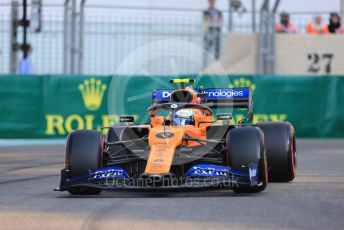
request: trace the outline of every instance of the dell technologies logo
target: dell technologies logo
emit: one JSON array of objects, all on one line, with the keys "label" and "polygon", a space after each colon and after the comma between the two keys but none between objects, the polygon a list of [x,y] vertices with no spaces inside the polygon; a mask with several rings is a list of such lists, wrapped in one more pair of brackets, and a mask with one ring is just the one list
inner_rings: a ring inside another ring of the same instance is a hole
[{"label": "dell technologies logo", "polygon": [[[211,98],[213,97],[217,98],[222,97],[226,98],[239,97],[243,97],[244,95],[244,91],[242,90],[223,90],[219,89],[221,90],[209,90],[208,93],[206,89],[206,93],[207,92],[209,97]],[[169,98],[171,95],[172,91],[161,91],[162,98]]]},{"label": "dell technologies logo", "polygon": [[163,91],[162,94],[162,98],[168,98],[171,96],[172,90],[171,92],[167,91]]},{"label": "dell technologies logo", "polygon": [[244,95],[244,91],[242,90],[218,90],[216,91],[212,91],[208,92],[209,98],[220,98],[218,97],[226,98],[239,97],[243,97]]}]

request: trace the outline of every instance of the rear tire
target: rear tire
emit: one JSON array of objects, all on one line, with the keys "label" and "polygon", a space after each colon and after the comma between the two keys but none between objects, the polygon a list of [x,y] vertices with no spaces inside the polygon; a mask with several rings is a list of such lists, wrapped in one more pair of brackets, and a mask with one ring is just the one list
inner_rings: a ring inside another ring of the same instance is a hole
[{"label": "rear tire", "polygon": [[261,130],[255,127],[246,127],[244,128],[239,128],[231,129],[228,133],[226,138],[227,148],[227,156],[229,167],[234,170],[238,170],[242,171],[249,172],[248,166],[251,162],[257,164],[258,170],[258,181],[259,185],[254,186],[242,185],[237,185],[232,188],[234,192],[239,193],[257,193],[263,191],[266,187],[268,182],[267,173],[267,165],[266,161],[264,139],[264,135]]},{"label": "rear tire", "polygon": [[[81,176],[79,175],[88,174],[89,170],[97,169],[102,167],[103,155],[103,138],[100,132],[91,130],[77,130],[70,133],[67,139],[66,152],[66,162],[70,173],[70,177]],[[95,195],[100,193],[102,189],[87,187],[74,187],[68,190],[70,194],[77,195]]]},{"label": "rear tire", "polygon": [[290,123],[286,122],[273,122],[269,123],[259,123],[255,125],[261,129],[264,132],[266,149],[268,162],[269,174],[269,181],[274,182],[287,182],[291,181],[295,178],[296,172],[296,149],[294,129]]}]

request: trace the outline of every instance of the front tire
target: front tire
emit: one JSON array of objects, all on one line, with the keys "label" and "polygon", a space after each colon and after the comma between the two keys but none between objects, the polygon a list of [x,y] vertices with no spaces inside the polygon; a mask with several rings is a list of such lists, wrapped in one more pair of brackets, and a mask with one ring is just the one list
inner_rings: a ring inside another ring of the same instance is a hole
[{"label": "front tire", "polygon": [[[103,155],[103,147],[104,143],[103,138],[100,132],[91,130],[79,130],[71,132],[67,138],[66,153],[66,164],[69,171],[71,177],[79,176],[84,174],[88,174],[89,170],[97,169],[102,167]],[[68,190],[70,194],[77,195],[96,195],[100,193],[102,189],[87,187],[74,187]]]},{"label": "front tire", "polygon": [[230,169],[249,172],[248,165],[252,163],[256,163],[258,170],[258,185],[251,186],[247,185],[242,185],[238,184],[233,186],[233,191],[237,193],[257,193],[263,191],[267,186],[268,181],[267,174],[267,167],[265,151],[264,139],[264,135],[261,130],[255,127],[247,127],[243,128],[239,128],[231,129],[228,133],[226,138],[227,148],[227,158]]}]

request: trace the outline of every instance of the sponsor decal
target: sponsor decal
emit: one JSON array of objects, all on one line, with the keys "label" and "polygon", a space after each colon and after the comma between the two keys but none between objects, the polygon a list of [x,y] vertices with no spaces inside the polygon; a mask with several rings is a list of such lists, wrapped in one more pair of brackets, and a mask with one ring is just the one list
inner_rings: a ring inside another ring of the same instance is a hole
[{"label": "sponsor decal", "polygon": [[208,99],[218,99],[237,98],[245,98],[249,97],[249,91],[246,89],[233,89],[235,90],[229,89],[209,89],[204,91],[208,93]]},{"label": "sponsor decal", "polygon": [[159,158],[152,161],[155,163],[163,163],[164,161],[164,159]]},{"label": "sponsor decal", "polygon": [[164,132],[156,134],[156,137],[162,139],[166,139],[171,138],[175,135],[173,133],[167,132]]},{"label": "sponsor decal", "polygon": [[153,143],[156,145],[165,145],[169,142],[163,141],[157,141]]},{"label": "sponsor decal", "polygon": [[103,84],[101,80],[96,80],[95,78],[91,78],[84,81],[83,83],[79,84],[79,89],[82,95],[82,97],[84,104],[87,109],[91,111],[95,111],[99,109],[102,103],[103,96],[107,86],[106,84]]},{"label": "sponsor decal", "polygon": [[174,90],[157,90],[153,91],[153,99],[157,100],[158,101],[169,101],[171,94]]},{"label": "sponsor decal", "polygon": [[[246,88],[238,89],[234,89],[224,88],[222,89],[207,89],[203,92],[208,94],[207,98],[210,99],[223,99],[234,98],[232,99],[248,98],[249,96],[249,90]],[[153,99],[159,102],[165,102],[169,101],[171,94],[174,90],[155,90],[153,94]],[[196,93],[199,90],[195,90]]]},{"label": "sponsor decal", "polygon": [[[57,136],[55,135],[63,136],[69,133],[74,130],[85,129],[93,130],[96,129],[100,131],[100,127],[105,127],[110,126],[115,123],[120,121],[120,116],[113,114],[103,114],[97,115],[96,113],[101,107],[103,103],[103,97],[107,89],[107,85],[100,80],[94,78],[90,78],[85,80],[76,87],[80,92],[80,99],[74,97],[73,101],[78,100],[84,105],[87,110],[91,111],[91,114],[75,114],[73,113],[68,115],[56,114],[46,114],[45,117],[46,123],[46,127],[45,134],[49,136]],[[138,117],[137,115],[133,115],[134,119]],[[101,131],[106,132],[106,130],[104,129]]]},{"label": "sponsor decal", "polygon": [[229,168],[224,166],[211,165],[205,164],[202,164],[191,167],[187,172],[186,175],[187,177],[204,176],[229,176]]},{"label": "sponsor decal", "polygon": [[118,178],[127,179],[129,178],[128,172],[123,168],[118,166],[111,166],[109,167],[108,167],[96,170],[91,170],[91,180],[95,180],[110,179]]},{"label": "sponsor decal", "polygon": [[116,115],[106,114],[97,116],[92,114],[81,115],[77,114],[72,114],[65,116],[58,114],[46,114],[45,117],[46,123],[46,127],[45,134],[49,136],[56,135],[65,135],[69,133],[74,130],[85,129],[92,130],[96,129],[100,130],[100,125],[105,127],[110,126],[116,122],[118,122],[120,116]]},{"label": "sponsor decal", "polygon": [[163,91],[162,94],[162,98],[170,98],[171,94],[173,91]]}]

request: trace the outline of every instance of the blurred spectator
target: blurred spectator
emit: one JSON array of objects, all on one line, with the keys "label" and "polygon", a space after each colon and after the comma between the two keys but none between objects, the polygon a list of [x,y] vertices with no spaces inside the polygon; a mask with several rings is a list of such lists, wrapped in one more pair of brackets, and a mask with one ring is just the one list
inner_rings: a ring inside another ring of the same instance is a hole
[{"label": "blurred spectator", "polygon": [[324,34],[329,33],[328,27],[322,22],[322,17],[319,15],[314,17],[313,21],[307,24],[306,30],[308,34]]},{"label": "blurred spectator", "polygon": [[341,22],[340,16],[336,13],[331,13],[330,15],[330,19],[328,27],[329,32],[332,33],[339,34],[341,34],[339,33],[344,34],[344,28],[340,26],[342,25],[341,24],[340,20]]},{"label": "blurred spectator", "polygon": [[[218,59],[220,55],[221,35],[221,28],[223,23],[223,19],[222,12],[219,10],[215,8],[215,6],[216,0],[209,0],[209,8],[207,9],[203,12],[204,32],[205,32],[204,37],[204,46],[205,50],[209,52],[213,45],[214,47],[214,55],[216,59]],[[204,62],[204,65],[206,65],[206,57]],[[205,57],[207,56],[206,54]]]},{"label": "blurred spectator", "polygon": [[296,27],[290,21],[290,17],[288,13],[286,12],[282,12],[280,15],[280,23],[275,26],[275,31],[279,33],[296,33]]},{"label": "blurred spectator", "polygon": [[23,58],[19,61],[19,67],[18,72],[19,74],[28,75],[33,74],[33,70],[31,61],[30,57],[32,50],[31,46],[30,46],[26,54],[27,55],[23,54]]}]

